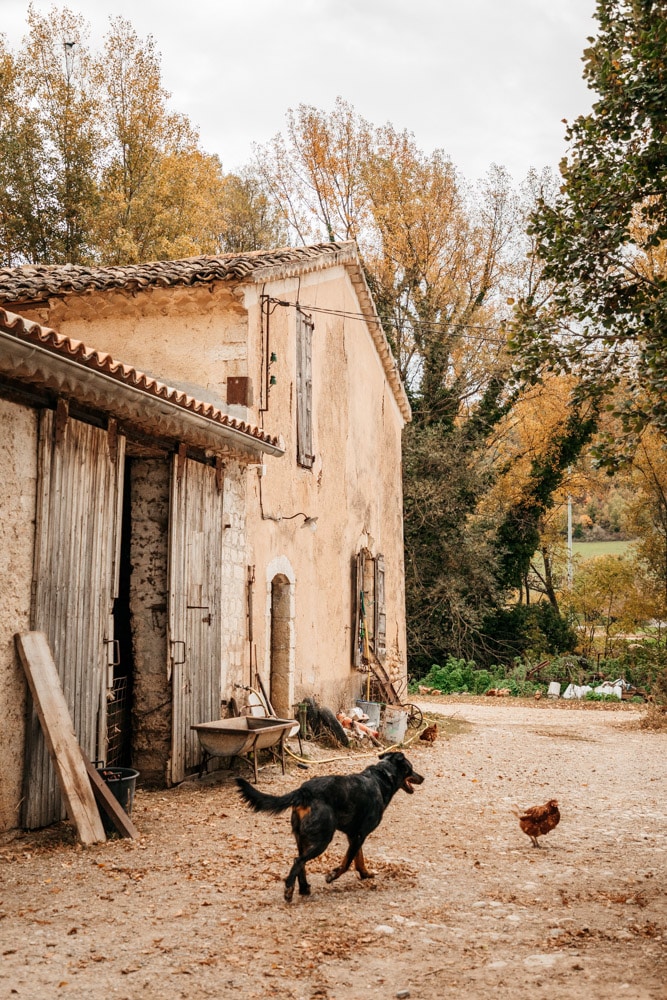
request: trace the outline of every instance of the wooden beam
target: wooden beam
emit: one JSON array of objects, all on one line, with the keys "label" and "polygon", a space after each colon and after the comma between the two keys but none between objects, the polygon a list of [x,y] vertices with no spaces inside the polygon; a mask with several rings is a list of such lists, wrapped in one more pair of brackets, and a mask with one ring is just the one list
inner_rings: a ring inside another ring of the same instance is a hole
[{"label": "wooden beam", "polygon": [[131,819],[111,791],[108,785],[91,762],[87,758],[85,754],[81,751],[83,761],[89,777],[93,792],[98,804],[108,817],[122,836],[137,839],[139,834]]},{"label": "wooden beam", "polygon": [[78,838],[82,844],[87,845],[105,841],[106,837],[99,811],[97,807],[57,670],[45,634],[33,631],[15,636],[20,659],[24,668],[34,703],[44,734],[46,744],[52,758],[68,815],[76,826]]}]

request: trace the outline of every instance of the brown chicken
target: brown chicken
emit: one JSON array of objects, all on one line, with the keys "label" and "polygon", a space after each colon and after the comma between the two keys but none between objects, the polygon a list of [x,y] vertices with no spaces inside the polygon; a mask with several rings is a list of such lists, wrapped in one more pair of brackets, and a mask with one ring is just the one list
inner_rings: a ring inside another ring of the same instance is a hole
[{"label": "brown chicken", "polygon": [[428,726],[423,731],[420,735],[420,740],[431,743],[435,741],[438,735],[438,727],[435,723]]},{"label": "brown chicken", "polygon": [[514,809],[515,814],[519,820],[519,824],[522,831],[529,836],[534,847],[540,847],[537,838],[547,834],[557,826],[560,820],[560,814],[557,800],[553,799],[542,805],[529,808],[520,813],[518,809]]}]

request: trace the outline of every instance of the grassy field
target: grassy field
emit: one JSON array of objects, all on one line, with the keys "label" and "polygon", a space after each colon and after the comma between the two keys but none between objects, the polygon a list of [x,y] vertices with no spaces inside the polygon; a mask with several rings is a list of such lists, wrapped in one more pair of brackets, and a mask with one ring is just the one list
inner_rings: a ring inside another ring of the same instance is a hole
[{"label": "grassy field", "polygon": [[580,560],[586,560],[605,555],[623,555],[633,543],[631,540],[629,541],[573,541],[573,555],[578,556]]}]

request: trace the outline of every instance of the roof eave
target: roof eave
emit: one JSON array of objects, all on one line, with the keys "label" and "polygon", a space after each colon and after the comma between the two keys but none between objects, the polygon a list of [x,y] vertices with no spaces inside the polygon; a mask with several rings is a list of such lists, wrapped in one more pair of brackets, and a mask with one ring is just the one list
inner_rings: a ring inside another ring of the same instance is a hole
[{"label": "roof eave", "polygon": [[356,244],[352,240],[340,244],[338,251],[328,253],[319,258],[311,258],[280,265],[270,265],[257,269],[237,283],[242,284],[250,282],[254,284],[287,279],[301,274],[328,269],[340,265],[346,269],[356,293],[363,314],[403,420],[407,423],[412,420],[412,409],[400,373],[399,367],[385,333],[363,270]]},{"label": "roof eave", "polygon": [[92,370],[38,345],[21,340],[11,333],[0,328],[0,372],[23,383],[36,385],[77,401],[93,410],[130,424],[142,433],[172,439],[216,455],[252,460],[262,455],[281,457],[285,450],[281,440],[275,445],[186,409],[167,399],[151,395],[132,385],[119,381],[104,373]]}]

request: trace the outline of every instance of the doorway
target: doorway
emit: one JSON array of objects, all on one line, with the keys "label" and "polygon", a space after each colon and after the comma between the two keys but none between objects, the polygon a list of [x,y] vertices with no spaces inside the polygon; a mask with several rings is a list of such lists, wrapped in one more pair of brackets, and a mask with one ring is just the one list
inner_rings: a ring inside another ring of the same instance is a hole
[{"label": "doorway", "polygon": [[289,579],[282,574],[277,574],[271,582],[270,617],[270,701],[277,716],[286,719],[293,717],[293,673],[291,668],[293,639],[292,590]]},{"label": "doorway", "polygon": [[130,595],[131,557],[131,459],[126,458],[122,501],[121,532],[118,573],[118,587],[113,606],[114,636],[112,685],[107,695],[107,723],[106,766],[130,767],[132,763],[132,745],[131,712],[133,692],[134,663],[132,637]]}]

